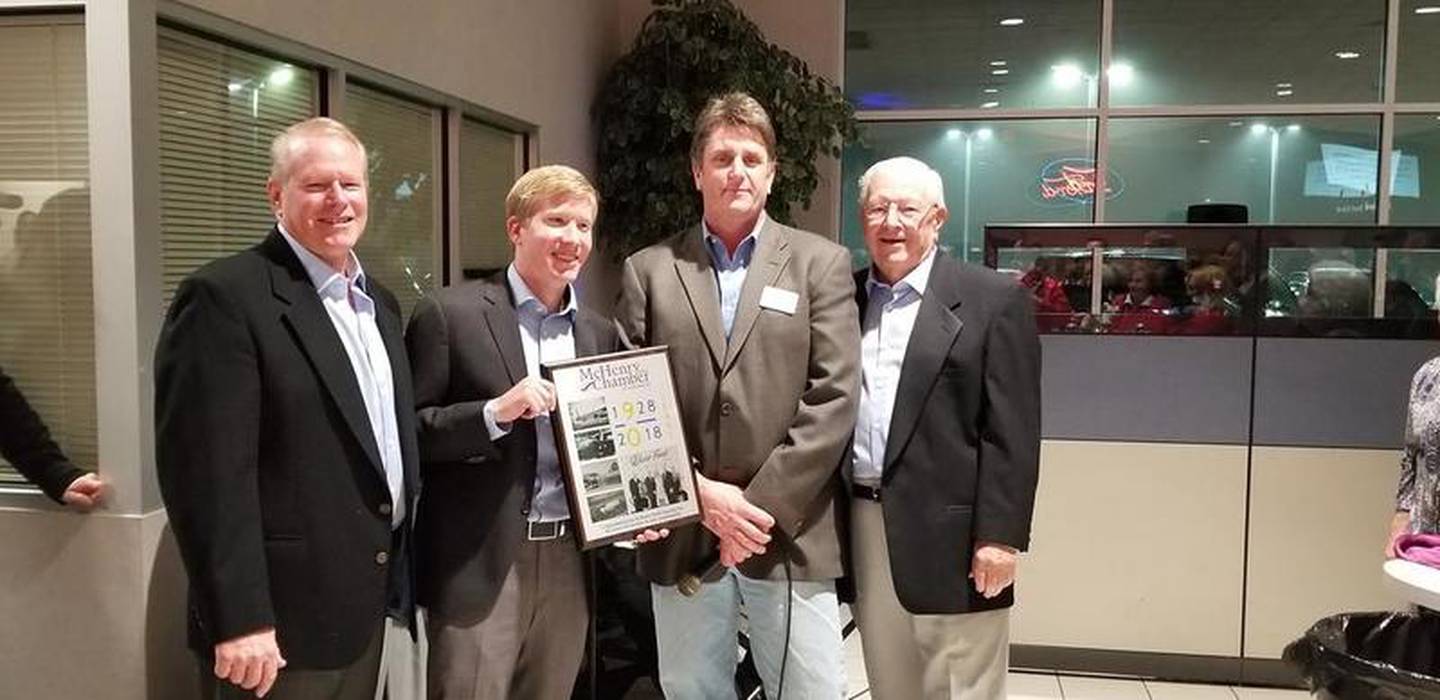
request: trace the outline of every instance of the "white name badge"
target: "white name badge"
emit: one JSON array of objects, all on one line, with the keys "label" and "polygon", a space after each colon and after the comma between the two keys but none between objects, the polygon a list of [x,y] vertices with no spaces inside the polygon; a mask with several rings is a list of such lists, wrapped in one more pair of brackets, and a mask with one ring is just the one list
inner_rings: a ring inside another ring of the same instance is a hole
[{"label": "white name badge", "polygon": [[767,286],[763,288],[759,303],[761,307],[781,312],[791,316],[795,313],[798,303],[798,293],[771,286]]}]

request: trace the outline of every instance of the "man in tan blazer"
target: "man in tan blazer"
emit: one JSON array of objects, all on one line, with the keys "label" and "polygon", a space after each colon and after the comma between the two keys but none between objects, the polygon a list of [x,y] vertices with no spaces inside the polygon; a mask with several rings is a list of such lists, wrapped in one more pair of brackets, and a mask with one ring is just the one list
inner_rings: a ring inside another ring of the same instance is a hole
[{"label": "man in tan blazer", "polygon": [[[769,697],[836,699],[845,688],[835,580],[843,572],[835,514],[844,502],[838,468],[856,413],[859,335],[848,251],[827,239],[775,223],[763,211],[776,168],[774,131],[763,107],[751,97],[736,93],[713,99],[697,118],[691,153],[692,174],[703,201],[703,222],[632,256],[624,264],[622,297],[616,313],[623,337],[636,346],[668,345],[688,443],[700,470],[699,491],[705,522],[678,530],[667,540],[640,548],[639,570],[652,584],[661,680],[667,698],[733,698],[739,611],[746,610],[752,653]],[[705,582],[693,596],[683,595],[675,585],[683,576],[704,573]]]}]

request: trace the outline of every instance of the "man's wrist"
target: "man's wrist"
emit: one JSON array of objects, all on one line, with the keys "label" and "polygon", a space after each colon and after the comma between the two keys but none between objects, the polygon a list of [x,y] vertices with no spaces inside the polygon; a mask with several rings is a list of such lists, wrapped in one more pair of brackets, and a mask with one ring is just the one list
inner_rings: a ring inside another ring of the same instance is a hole
[{"label": "man's wrist", "polygon": [[513,423],[509,422],[499,422],[496,416],[497,409],[496,400],[492,399],[485,402],[482,408],[482,419],[488,435],[492,441],[499,440],[510,433]]}]

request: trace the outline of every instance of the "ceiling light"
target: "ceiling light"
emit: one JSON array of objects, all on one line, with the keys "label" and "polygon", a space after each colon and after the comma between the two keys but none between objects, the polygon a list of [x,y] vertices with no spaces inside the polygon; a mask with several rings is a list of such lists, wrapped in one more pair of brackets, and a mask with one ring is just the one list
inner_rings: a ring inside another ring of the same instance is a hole
[{"label": "ceiling light", "polygon": [[989,65],[993,67],[1003,67],[1007,65],[1007,62],[1004,60],[995,60],[989,62]]},{"label": "ceiling light", "polygon": [[1202,144],[1208,144],[1211,142],[1210,139],[1206,138],[1201,138],[1197,140],[1197,143]]},{"label": "ceiling light", "polygon": [[1053,83],[1062,88],[1069,88],[1079,84],[1084,76],[1080,68],[1074,64],[1066,63],[1067,64],[1051,65]]},{"label": "ceiling light", "polygon": [[1133,82],[1135,73],[1133,66],[1127,63],[1113,63],[1108,70],[1107,74],[1111,84],[1117,87],[1124,87]]},{"label": "ceiling light", "polygon": [[1008,75],[1010,71],[1008,69],[1000,68],[999,69],[995,69],[991,71],[992,75]]},{"label": "ceiling light", "polygon": [[997,88],[986,88],[982,90],[986,94],[997,94],[1000,90]]},{"label": "ceiling light", "polygon": [[1266,133],[1269,129],[1268,125],[1261,123],[1257,123],[1252,125],[1250,129],[1252,133],[1258,135]]},{"label": "ceiling light", "polygon": [[243,87],[242,83],[238,82],[230,82],[227,87],[229,92],[235,92],[239,90]]},{"label": "ceiling light", "polygon": [[962,133],[959,129],[952,128],[946,131],[946,139],[952,141],[957,140],[961,137]]},{"label": "ceiling light", "polygon": [[291,82],[295,74],[293,68],[288,66],[282,66],[272,71],[267,82],[270,86],[277,87],[283,86]]},{"label": "ceiling light", "polygon": [[1018,26],[1024,24],[1025,20],[1023,18],[1015,17],[1010,18],[1006,18],[999,21],[1000,26]]},{"label": "ceiling light", "polygon": [[1361,54],[1355,51],[1343,50],[1345,51],[1338,51],[1334,54],[1338,59],[1346,60],[1359,58]]},{"label": "ceiling light", "polygon": [[1423,6],[1415,9],[1415,14],[1433,14],[1440,13],[1440,6]]},{"label": "ceiling light", "polygon": [[1237,120],[1228,122],[1229,127],[1238,127],[1243,126],[1243,121]]},{"label": "ceiling light", "polygon": [[986,102],[981,105],[981,108],[988,109],[998,107],[1000,103],[997,101],[989,101],[991,102]]},{"label": "ceiling light", "polygon": [[1282,82],[1280,83],[1276,83],[1276,88],[1283,89],[1288,89],[1294,86],[1289,82]]},{"label": "ceiling light", "polygon": [[1285,89],[1277,90],[1276,93],[1277,96],[1286,97],[1293,95],[1293,90]]},{"label": "ceiling light", "polygon": [[987,140],[993,137],[993,130],[989,128],[982,128],[976,131],[976,136],[983,140]]},{"label": "ceiling light", "polygon": [[1297,132],[1301,130],[1301,126],[1298,124],[1291,124],[1286,127],[1287,131],[1292,133]]}]

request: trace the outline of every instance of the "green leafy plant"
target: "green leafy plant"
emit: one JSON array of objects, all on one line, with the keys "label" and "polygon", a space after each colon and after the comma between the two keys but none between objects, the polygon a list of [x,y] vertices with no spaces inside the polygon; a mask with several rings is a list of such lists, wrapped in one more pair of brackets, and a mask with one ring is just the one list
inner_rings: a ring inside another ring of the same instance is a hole
[{"label": "green leafy plant", "polygon": [[769,113],[776,131],[778,169],[766,207],[772,218],[790,224],[792,208],[798,204],[808,207],[820,179],[815,162],[824,153],[838,158],[843,144],[858,137],[854,109],[834,84],[812,73],[802,60],[766,40],[758,28],[728,0],[653,0],[654,10],[645,21],[631,50],[612,67],[593,106],[598,125],[598,185],[603,201],[597,235],[611,254],[622,256],[700,221],[701,203],[691,175],[689,156],[693,119],[709,98],[731,91],[744,91],[759,100]]}]

